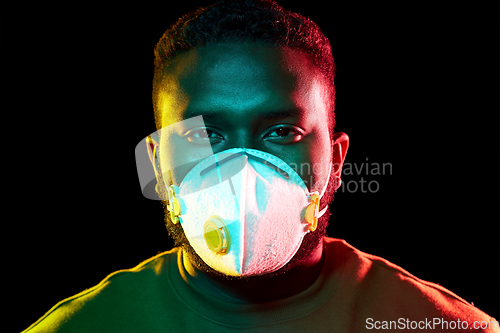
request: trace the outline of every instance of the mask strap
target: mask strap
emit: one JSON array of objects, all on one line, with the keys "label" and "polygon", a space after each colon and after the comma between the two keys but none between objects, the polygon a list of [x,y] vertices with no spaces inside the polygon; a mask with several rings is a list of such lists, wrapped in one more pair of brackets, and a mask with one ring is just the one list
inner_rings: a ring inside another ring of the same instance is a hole
[{"label": "mask strap", "polygon": [[329,171],[326,183],[320,195],[320,198],[322,198],[328,186],[331,174],[332,167],[333,167],[332,163],[331,161]]},{"label": "mask strap", "polygon": [[328,205],[323,208],[325,209],[323,209],[319,212],[317,217],[319,218],[324,215],[324,214],[326,211],[328,207]]},{"label": "mask strap", "polygon": [[[331,174],[332,166],[333,166],[331,161],[329,171],[326,183],[320,195],[320,198],[322,198],[328,186]],[[320,211],[319,212],[317,217],[319,218],[319,217],[323,216],[326,211],[328,207],[328,205],[327,205]]]}]

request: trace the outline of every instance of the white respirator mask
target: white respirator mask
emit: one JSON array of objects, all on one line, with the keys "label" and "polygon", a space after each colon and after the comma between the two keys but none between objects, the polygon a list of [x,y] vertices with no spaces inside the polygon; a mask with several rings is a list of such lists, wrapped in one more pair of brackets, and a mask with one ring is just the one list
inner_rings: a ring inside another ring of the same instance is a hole
[{"label": "white respirator mask", "polygon": [[206,264],[224,274],[234,276],[253,276],[267,274],[278,270],[288,263],[300,248],[304,236],[308,233],[316,230],[318,220],[326,211],[327,207],[319,211],[320,200],[326,189],[331,170],[331,164],[326,184],[321,193],[309,191],[301,177],[285,162],[276,156],[258,150],[237,148],[227,150],[206,158],[196,165],[185,177],[179,186],[172,185],[168,189],[169,200],[167,204],[173,223],[180,223],[191,246]]}]

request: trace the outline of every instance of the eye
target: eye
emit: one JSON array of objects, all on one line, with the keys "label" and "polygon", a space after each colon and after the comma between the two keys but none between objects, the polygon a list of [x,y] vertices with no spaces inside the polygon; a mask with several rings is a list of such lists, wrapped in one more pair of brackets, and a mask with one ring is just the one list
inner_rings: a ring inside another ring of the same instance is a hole
[{"label": "eye", "polygon": [[280,144],[287,144],[297,142],[301,140],[303,136],[303,131],[297,127],[292,125],[280,125],[270,129],[267,133],[263,138],[265,140],[274,142]]},{"label": "eye", "polygon": [[220,143],[224,138],[224,137],[214,130],[206,127],[199,128],[195,128],[190,130],[184,135],[189,142],[196,144],[205,144],[210,143],[211,145]]}]

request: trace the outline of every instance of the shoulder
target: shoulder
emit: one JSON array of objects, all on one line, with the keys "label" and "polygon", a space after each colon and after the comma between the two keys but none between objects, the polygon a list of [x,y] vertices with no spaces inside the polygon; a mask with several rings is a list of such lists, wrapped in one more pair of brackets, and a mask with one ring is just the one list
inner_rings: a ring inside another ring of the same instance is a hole
[{"label": "shoulder", "polygon": [[73,332],[86,331],[91,331],[94,324],[106,322],[112,323],[114,316],[123,317],[127,311],[133,311],[136,306],[137,298],[155,292],[151,289],[154,284],[155,277],[164,274],[168,266],[167,262],[171,256],[176,256],[178,248],[159,254],[142,262],[134,268],[121,270],[111,273],[97,285],[61,301],[54,306],[44,315],[23,332],[52,332],[69,331]]},{"label": "shoulder", "polygon": [[365,320],[370,317],[374,320],[399,320],[400,318],[419,321],[424,319],[431,320],[449,321],[456,320],[467,321],[467,325],[472,326],[475,321],[482,322],[495,321],[491,317],[451,291],[437,284],[420,279],[404,269],[380,257],[363,252],[350,245],[344,240],[329,238],[325,238],[325,245],[338,253],[342,253],[344,260],[341,282],[343,284],[341,295],[346,298],[346,303],[352,302],[354,311]]}]

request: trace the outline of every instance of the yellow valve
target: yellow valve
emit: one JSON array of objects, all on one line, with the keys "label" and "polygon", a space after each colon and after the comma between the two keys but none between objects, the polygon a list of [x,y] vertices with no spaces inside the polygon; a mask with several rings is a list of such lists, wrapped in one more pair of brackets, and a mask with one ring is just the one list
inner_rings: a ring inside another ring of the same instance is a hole
[{"label": "yellow valve", "polygon": [[228,253],[230,246],[230,235],[228,230],[225,224],[223,219],[217,216],[212,216],[204,223],[203,228],[203,233],[205,241],[210,250],[217,254],[221,254],[222,255]]},{"label": "yellow valve", "polygon": [[170,218],[171,218],[173,224],[176,224],[180,222],[180,220],[179,216],[182,215],[182,208],[179,198],[175,197],[178,192],[178,187],[177,187],[173,185],[168,188],[169,195],[169,199],[170,198],[167,204],[167,208],[170,214]]},{"label": "yellow valve", "polygon": [[314,194],[311,198],[311,202],[306,208],[304,217],[305,221],[305,222],[309,224],[309,230],[312,232],[316,230],[318,223],[318,219],[317,214],[318,216],[320,202],[320,198],[318,194]]},{"label": "yellow valve", "polygon": [[178,198],[177,197],[173,197],[172,202],[172,206],[171,208],[174,215],[178,217],[179,216],[182,214],[181,206]]}]

